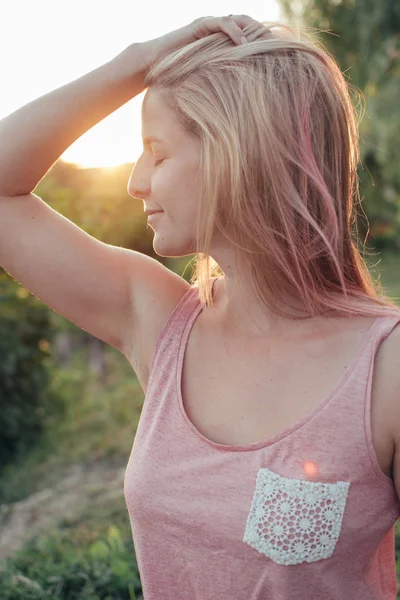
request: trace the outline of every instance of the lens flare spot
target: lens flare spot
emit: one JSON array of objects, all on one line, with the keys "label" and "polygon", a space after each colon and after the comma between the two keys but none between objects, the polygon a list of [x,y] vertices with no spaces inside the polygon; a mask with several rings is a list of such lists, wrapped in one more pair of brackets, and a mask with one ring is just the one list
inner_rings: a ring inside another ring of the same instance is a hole
[{"label": "lens flare spot", "polygon": [[310,461],[306,461],[303,465],[303,469],[305,474],[310,476],[314,476],[318,473],[318,469],[316,463]]}]

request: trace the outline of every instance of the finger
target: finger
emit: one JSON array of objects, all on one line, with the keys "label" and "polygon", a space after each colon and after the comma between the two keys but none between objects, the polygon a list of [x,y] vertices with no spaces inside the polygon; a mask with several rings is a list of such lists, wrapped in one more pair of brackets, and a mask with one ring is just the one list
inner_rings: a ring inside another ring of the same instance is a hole
[{"label": "finger", "polygon": [[[207,17],[202,19],[197,23],[198,29],[198,37],[205,37],[211,33],[222,31],[228,35],[232,39],[235,44],[240,45],[244,42],[242,42],[243,33],[241,28],[236,21],[236,17],[232,16],[218,17]],[[238,18],[239,22],[243,22],[239,15]]]},{"label": "finger", "polygon": [[[233,41],[240,44],[247,43],[246,38],[242,30],[247,26],[256,23],[254,19],[247,15],[234,15],[232,14],[228,16],[233,22],[238,27],[235,30],[236,37]],[[240,31],[240,42],[237,41],[237,36],[238,28]],[[232,37],[229,33],[230,37]]]},{"label": "finger", "polygon": [[247,42],[242,30],[236,19],[235,19],[233,15],[229,15],[228,17],[222,17],[221,30],[225,33],[232,39],[235,44],[240,45]]}]

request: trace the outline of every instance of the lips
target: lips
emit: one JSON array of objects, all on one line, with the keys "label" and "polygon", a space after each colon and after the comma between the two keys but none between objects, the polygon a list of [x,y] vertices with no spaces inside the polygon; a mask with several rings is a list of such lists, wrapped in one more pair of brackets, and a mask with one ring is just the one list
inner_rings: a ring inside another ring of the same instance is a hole
[{"label": "lips", "polygon": [[163,212],[164,211],[158,210],[146,210],[144,211],[147,216],[149,216],[153,214],[155,214]]},{"label": "lips", "polygon": [[155,221],[157,221],[159,216],[163,214],[163,211],[156,211],[158,212],[153,212],[153,213],[148,215],[148,223],[151,224]]}]

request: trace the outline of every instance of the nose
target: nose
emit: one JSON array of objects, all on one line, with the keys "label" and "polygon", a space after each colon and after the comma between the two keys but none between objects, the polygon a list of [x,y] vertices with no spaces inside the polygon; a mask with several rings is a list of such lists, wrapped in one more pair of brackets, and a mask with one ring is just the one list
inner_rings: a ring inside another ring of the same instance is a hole
[{"label": "nose", "polygon": [[140,199],[145,199],[149,195],[150,191],[150,177],[143,163],[143,155],[138,159],[133,168],[128,182],[127,190],[130,195],[135,198]]}]

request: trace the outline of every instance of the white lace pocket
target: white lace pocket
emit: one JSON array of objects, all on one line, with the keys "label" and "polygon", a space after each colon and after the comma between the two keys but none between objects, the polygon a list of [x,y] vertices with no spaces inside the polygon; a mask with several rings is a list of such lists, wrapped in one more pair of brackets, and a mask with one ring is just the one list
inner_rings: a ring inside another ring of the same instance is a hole
[{"label": "white lace pocket", "polygon": [[265,468],[261,468],[258,472],[255,490],[243,540],[249,545],[279,564],[290,565],[306,562],[310,563],[322,559],[329,558],[332,554],[339,536],[350,483],[341,481],[333,483],[306,481],[281,476]]}]

